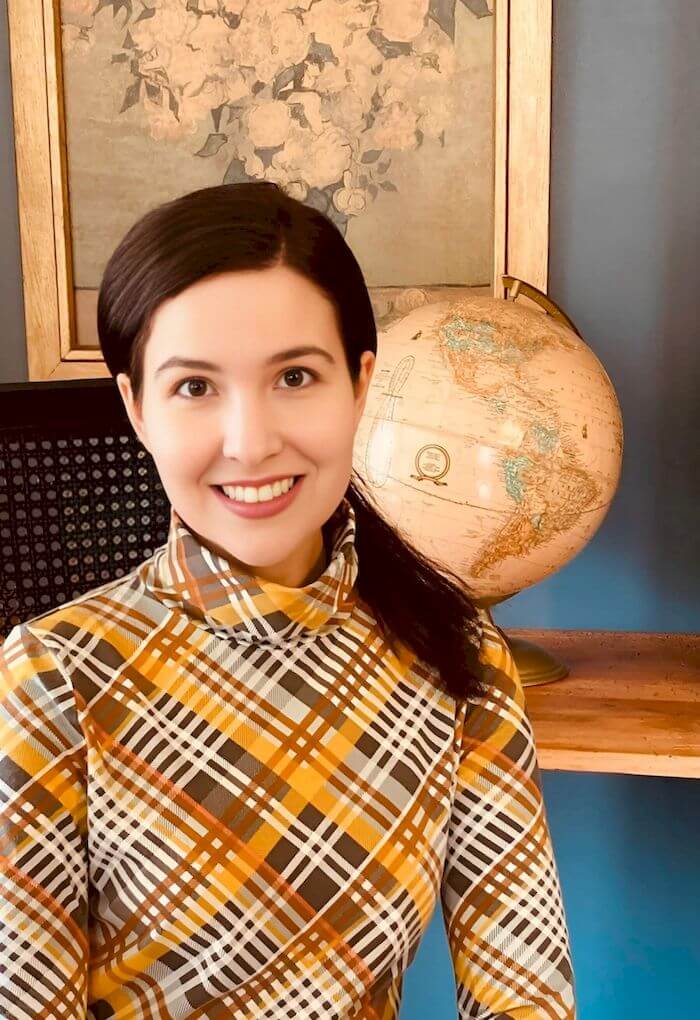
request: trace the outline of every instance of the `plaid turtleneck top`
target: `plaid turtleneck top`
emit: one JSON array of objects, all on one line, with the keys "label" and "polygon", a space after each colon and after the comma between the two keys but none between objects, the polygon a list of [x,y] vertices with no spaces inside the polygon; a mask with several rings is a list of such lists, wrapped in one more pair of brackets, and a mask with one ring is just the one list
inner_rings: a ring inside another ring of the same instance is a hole
[{"label": "plaid turtleneck top", "polygon": [[434,686],[434,675],[407,651],[396,657],[381,638],[373,614],[358,596],[354,510],[345,499],[323,574],[304,588],[287,588],[241,572],[201,543],[172,509],[168,541],[129,574],[12,629],[0,650],[0,1016],[5,1020],[194,1020],[396,1020],[404,976],[440,900],[454,970],[459,1020],[573,1020],[574,978],[561,891],[545,813],[533,736],[515,663],[500,633],[481,613],[478,637],[489,697],[460,703]]}]

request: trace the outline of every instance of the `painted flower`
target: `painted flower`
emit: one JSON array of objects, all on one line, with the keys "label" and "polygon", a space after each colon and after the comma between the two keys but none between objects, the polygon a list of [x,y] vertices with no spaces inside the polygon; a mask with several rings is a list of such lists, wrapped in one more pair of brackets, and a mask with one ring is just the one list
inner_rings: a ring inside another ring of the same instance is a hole
[{"label": "painted flower", "polygon": [[304,182],[300,181],[289,181],[281,185],[290,196],[300,201],[304,201],[306,198],[308,193],[308,189]]},{"label": "painted flower", "polygon": [[147,54],[141,65],[142,70],[149,65],[171,68],[177,83],[190,81],[194,73],[201,81],[210,62],[207,53],[197,52],[187,48],[193,33],[198,28],[199,17],[193,12],[169,5],[171,0],[156,10],[152,17],[135,22],[129,26],[129,32],[137,48]]},{"label": "painted flower", "polygon": [[319,136],[292,123],[284,148],[272,156],[272,165],[276,170],[285,172],[288,180],[302,180],[310,187],[322,189],[338,181],[350,164],[352,153],[351,139],[331,124]]},{"label": "painted flower", "polygon": [[227,69],[227,73],[224,81],[226,92],[226,102],[235,103],[248,97],[253,83],[254,72],[249,70],[246,72],[231,67]]},{"label": "painted flower", "polygon": [[381,53],[366,35],[359,33],[355,33],[351,42],[345,49],[344,54],[347,83],[356,93],[360,98],[367,111],[371,108],[372,100],[377,84],[377,78],[385,62]]},{"label": "painted flower", "polygon": [[348,85],[348,77],[346,67],[339,62],[335,63],[329,61],[321,69],[317,63],[306,63],[302,84],[305,89],[311,89],[321,96],[341,90]]},{"label": "painted flower", "polygon": [[364,189],[354,184],[352,172],[348,170],[343,175],[343,187],[334,192],[332,201],[336,208],[342,213],[348,216],[353,216],[361,214],[367,207],[367,195]]},{"label": "painted flower", "polygon": [[200,51],[205,54],[210,66],[226,65],[232,59],[232,52],[231,41],[234,35],[222,18],[201,16],[195,17],[196,23],[187,40],[187,46]]},{"label": "painted flower", "polygon": [[256,148],[279,146],[285,142],[289,129],[291,119],[289,106],[284,102],[276,100],[271,100],[254,105],[247,113],[247,130],[249,138]]},{"label": "painted flower", "polygon": [[292,197],[296,198],[303,201],[308,196],[308,187],[304,181],[291,181],[288,179],[287,172],[279,169],[271,165],[272,166],[265,167],[260,176],[265,180],[276,184]]},{"label": "painted flower", "polygon": [[323,104],[322,97],[315,92],[293,92],[288,95],[287,100],[290,109],[297,109],[302,112],[312,131],[319,135],[325,128],[325,123],[329,118],[327,114],[323,116]]},{"label": "painted flower", "polygon": [[365,3],[360,0],[324,0],[311,6],[303,21],[319,43],[324,43],[330,46],[339,59],[343,50],[349,43],[354,34],[365,35],[373,23],[377,8],[378,1]]},{"label": "painted flower", "polygon": [[261,158],[255,153],[253,144],[245,134],[243,130],[241,129],[233,132],[230,138],[230,143],[238,159],[243,163],[246,174],[252,178],[258,179],[262,178],[265,168],[264,164]]},{"label": "painted flower", "polygon": [[350,135],[363,131],[366,110],[361,98],[354,89],[348,87],[340,91],[324,97],[321,103],[324,118],[331,121]]},{"label": "painted flower", "polygon": [[423,29],[428,14],[429,0],[403,0],[399,3],[394,0],[379,0],[379,7],[376,20],[377,26],[388,40],[400,42],[409,42],[415,39]]},{"label": "painted flower", "polygon": [[284,12],[273,20],[267,11],[261,14],[247,6],[244,15],[237,28],[229,33],[230,57],[234,65],[253,67],[259,81],[270,82],[283,71],[302,61],[308,52],[311,41],[311,33],[308,26],[298,20],[294,14]]}]

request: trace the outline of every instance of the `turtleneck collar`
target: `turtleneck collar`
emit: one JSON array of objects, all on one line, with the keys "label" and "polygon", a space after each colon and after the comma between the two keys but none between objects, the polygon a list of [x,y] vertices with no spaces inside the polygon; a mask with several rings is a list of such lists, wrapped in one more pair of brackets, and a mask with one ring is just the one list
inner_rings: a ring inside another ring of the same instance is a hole
[{"label": "turtleneck collar", "polygon": [[277,645],[305,639],[330,632],[348,619],[358,597],[355,587],[358,565],[355,537],[356,522],[354,508],[345,497],[329,522],[328,565],[317,579],[302,587],[287,587],[243,571],[228,558],[210,549],[192,532],[172,506],[167,542],[151,556],[145,578],[146,586],[156,598],[168,607],[180,609],[219,636],[247,644]]}]

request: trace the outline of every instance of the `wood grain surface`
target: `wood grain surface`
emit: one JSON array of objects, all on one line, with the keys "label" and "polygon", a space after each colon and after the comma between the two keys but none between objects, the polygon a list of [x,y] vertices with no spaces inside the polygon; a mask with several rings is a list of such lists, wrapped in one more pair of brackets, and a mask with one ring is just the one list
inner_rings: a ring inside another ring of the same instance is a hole
[{"label": "wood grain surface", "polygon": [[571,675],[553,683],[526,688],[527,706],[534,730],[541,769],[700,778],[700,634],[602,631],[507,629],[507,636],[524,638],[541,646],[569,666]]}]

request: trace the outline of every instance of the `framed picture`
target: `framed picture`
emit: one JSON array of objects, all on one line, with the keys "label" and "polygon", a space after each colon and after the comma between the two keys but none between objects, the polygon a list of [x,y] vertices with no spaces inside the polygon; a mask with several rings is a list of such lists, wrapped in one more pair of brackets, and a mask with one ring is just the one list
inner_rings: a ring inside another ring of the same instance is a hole
[{"label": "framed picture", "polygon": [[8,0],[27,352],[30,381],[107,376],[96,334],[96,302],[102,272],[111,252],[132,223],[153,206],[202,186],[254,179],[274,180],[296,197],[323,210],[341,230],[358,259],[368,284],[379,329],[416,304],[468,289],[505,297],[504,273],[547,291],[550,136],[552,0],[204,0]]}]

